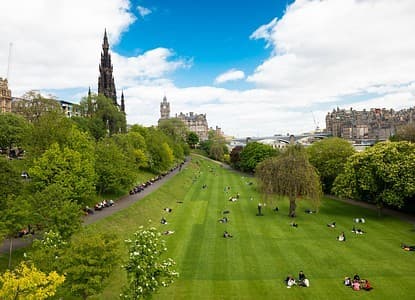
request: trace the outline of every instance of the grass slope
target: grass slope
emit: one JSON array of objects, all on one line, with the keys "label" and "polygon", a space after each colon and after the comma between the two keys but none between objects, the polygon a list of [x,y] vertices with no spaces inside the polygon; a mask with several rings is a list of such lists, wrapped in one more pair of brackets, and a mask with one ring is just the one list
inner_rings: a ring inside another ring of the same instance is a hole
[{"label": "grass slope", "polygon": [[[127,238],[141,225],[148,225],[148,220],[161,231],[174,230],[174,234],[166,237],[169,256],[176,260],[180,277],[172,286],[162,289],[154,295],[154,299],[353,299],[391,299],[395,297],[410,298],[415,287],[414,253],[401,251],[400,242],[414,242],[414,233],[411,225],[391,217],[378,218],[375,212],[327,199],[323,199],[319,214],[305,214],[304,209],[312,206],[306,201],[299,201],[298,206],[298,216],[295,221],[299,224],[298,228],[291,228],[287,200],[278,201],[279,213],[266,206],[263,217],[256,216],[258,202],[261,198],[253,186],[246,184],[251,180],[204,159],[194,158],[190,165],[153,194],[140,201],[130,208],[88,227],[92,230],[104,230],[113,232],[123,239]],[[117,299],[125,277],[122,270],[118,268],[110,279],[111,283],[105,291],[93,299]],[[342,281],[345,276],[352,276],[356,273],[370,280],[375,289],[369,292],[362,291],[356,292],[343,286]],[[290,273],[296,276],[302,269],[310,280],[310,288],[286,288],[282,280]],[[365,217],[367,222],[359,227],[368,232],[364,235],[355,235],[350,232],[355,217]],[[218,222],[224,210],[230,210],[228,225]],[[346,233],[347,241],[343,243],[336,241],[336,237],[342,230]],[[237,202],[228,202],[228,197],[239,192],[241,196]],[[221,238],[225,229],[234,235],[232,239]],[[169,224],[163,226],[159,222],[161,216],[165,216]],[[327,228],[326,223],[337,221],[337,228]],[[171,214],[163,212],[164,207],[174,208]],[[225,186],[231,186],[230,193],[224,193]],[[203,184],[207,185],[206,189],[201,188]]]}]

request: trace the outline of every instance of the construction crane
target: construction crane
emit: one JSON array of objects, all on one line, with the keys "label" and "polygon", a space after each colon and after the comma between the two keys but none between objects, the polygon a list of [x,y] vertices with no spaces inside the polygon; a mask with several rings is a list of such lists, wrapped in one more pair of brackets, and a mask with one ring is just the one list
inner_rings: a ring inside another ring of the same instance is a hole
[{"label": "construction crane", "polygon": [[6,72],[6,77],[8,81],[9,83],[10,81],[10,76],[9,78],[10,74],[11,61],[12,45],[13,45],[10,41],[9,46],[8,62],[7,73]]},{"label": "construction crane", "polygon": [[315,131],[319,132],[318,131],[320,130],[318,122],[317,122],[314,114],[312,110],[311,112],[313,119],[315,127]]}]

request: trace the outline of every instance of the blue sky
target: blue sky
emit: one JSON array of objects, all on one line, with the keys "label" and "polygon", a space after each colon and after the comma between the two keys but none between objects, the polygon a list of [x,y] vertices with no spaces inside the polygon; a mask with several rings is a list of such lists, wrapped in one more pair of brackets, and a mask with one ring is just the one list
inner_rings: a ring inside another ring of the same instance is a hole
[{"label": "blue sky", "polygon": [[[124,56],[133,56],[154,48],[161,47],[173,49],[177,55],[192,62],[192,68],[178,70],[172,77],[177,85],[183,87],[193,85],[208,85],[213,83],[217,75],[233,68],[237,68],[247,73],[252,73],[258,65],[270,55],[271,49],[265,49],[266,43],[262,40],[253,40],[248,37],[262,24],[267,23],[276,17],[281,17],[289,1],[262,0],[257,2],[232,0],[224,1],[217,0],[207,1],[197,1],[184,0],[180,1],[132,1],[132,7],[146,7],[150,12],[146,16],[141,16],[136,12],[137,20],[123,35],[120,42],[112,48]],[[239,82],[239,86],[246,87],[247,83]]]},{"label": "blue sky", "polygon": [[13,96],[20,96],[32,89],[69,101],[78,102],[87,94],[88,88],[97,91],[98,69],[104,28],[108,31],[118,97],[124,91],[128,124],[157,125],[160,103],[165,95],[171,105],[172,116],[181,112],[206,113],[210,127],[220,126],[226,134],[239,137],[306,132],[325,125],[325,115],[337,107],[349,109],[391,108],[396,110],[415,106],[415,41],[412,37],[415,26],[415,2],[411,0],[293,0],[229,1],[151,0],[6,0],[0,2],[0,77],[8,77]]}]

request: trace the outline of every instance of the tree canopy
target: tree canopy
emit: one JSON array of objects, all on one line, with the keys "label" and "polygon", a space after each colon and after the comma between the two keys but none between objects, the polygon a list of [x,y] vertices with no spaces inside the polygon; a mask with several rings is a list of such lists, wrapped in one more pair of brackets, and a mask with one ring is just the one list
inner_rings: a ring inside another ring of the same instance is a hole
[{"label": "tree canopy", "polygon": [[239,164],[242,171],[253,172],[258,164],[267,158],[274,156],[278,154],[278,150],[275,149],[268,145],[256,142],[250,142],[245,146],[240,154],[240,160]]},{"label": "tree canopy", "polygon": [[328,138],[314,143],[306,149],[309,156],[309,162],[318,170],[322,184],[324,192],[329,193],[331,192],[332,185],[335,179],[343,170],[344,165],[348,158],[355,153],[355,151],[349,142],[340,138],[335,137],[331,138]]},{"label": "tree canopy", "polygon": [[320,181],[317,173],[314,167],[309,163],[307,155],[305,151],[301,146],[295,145],[287,148],[280,156],[268,158],[257,165],[255,174],[258,179],[260,190],[266,195],[270,195],[275,194],[288,197],[290,202],[290,206],[289,217],[296,217],[296,199],[300,197],[304,197],[313,201],[315,208],[318,207],[322,192]]},{"label": "tree canopy", "polygon": [[399,142],[384,142],[378,143],[362,152],[354,154],[347,162],[344,168],[344,172],[337,177],[334,183],[333,191],[336,195],[375,203],[379,209],[379,214],[384,205],[399,207],[403,206],[406,199],[415,195],[415,145],[405,141]]}]

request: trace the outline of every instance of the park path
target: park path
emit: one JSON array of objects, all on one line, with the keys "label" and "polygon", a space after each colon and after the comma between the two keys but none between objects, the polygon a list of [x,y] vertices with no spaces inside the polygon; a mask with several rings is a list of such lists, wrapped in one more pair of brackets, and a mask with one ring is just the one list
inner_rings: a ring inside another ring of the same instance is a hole
[{"label": "park path", "polygon": [[[94,214],[88,215],[84,217],[83,225],[88,225],[111,215],[132,205],[132,204],[145,197],[159,188],[178,173],[184,168],[187,167],[188,163],[190,160],[190,155],[186,160],[182,168],[177,168],[152,184],[139,193],[131,195],[128,194],[123,196],[116,201],[114,206],[108,207],[100,211],[95,211]],[[23,238],[16,238],[12,240],[13,250],[15,250],[27,246],[32,243],[34,238],[31,234]],[[10,240],[5,240],[0,246],[0,255],[2,254],[9,253],[10,245]]]}]

